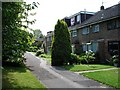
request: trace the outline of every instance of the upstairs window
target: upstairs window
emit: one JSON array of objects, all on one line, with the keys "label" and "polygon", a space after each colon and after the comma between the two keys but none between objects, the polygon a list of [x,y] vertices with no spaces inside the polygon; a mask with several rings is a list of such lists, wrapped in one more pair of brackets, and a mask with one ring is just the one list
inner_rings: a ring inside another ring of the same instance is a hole
[{"label": "upstairs window", "polygon": [[116,29],[116,21],[111,21],[107,23],[107,29],[109,30]]},{"label": "upstairs window", "polygon": [[76,37],[77,35],[77,30],[73,30],[72,33],[72,37]]},{"label": "upstairs window", "polygon": [[77,22],[80,22],[80,15],[77,15]]},{"label": "upstairs window", "polygon": [[89,33],[89,29],[90,28],[86,27],[82,29],[82,34],[84,35]]},{"label": "upstairs window", "polygon": [[95,25],[92,27],[92,31],[95,32],[99,32],[99,25]]},{"label": "upstairs window", "polygon": [[116,27],[119,28],[120,28],[120,19],[118,19],[118,21],[116,23]]},{"label": "upstairs window", "polygon": [[75,23],[75,17],[71,18],[71,25],[74,25]]}]

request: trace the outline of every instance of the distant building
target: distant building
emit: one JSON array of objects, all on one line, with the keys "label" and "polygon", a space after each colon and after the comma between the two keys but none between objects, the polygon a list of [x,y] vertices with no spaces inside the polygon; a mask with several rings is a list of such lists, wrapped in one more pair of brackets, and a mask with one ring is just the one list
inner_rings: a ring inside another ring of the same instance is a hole
[{"label": "distant building", "polygon": [[53,31],[49,31],[48,33],[47,31],[47,34],[45,38],[45,49],[46,53],[50,54],[52,42],[52,38],[54,34],[54,32]]}]

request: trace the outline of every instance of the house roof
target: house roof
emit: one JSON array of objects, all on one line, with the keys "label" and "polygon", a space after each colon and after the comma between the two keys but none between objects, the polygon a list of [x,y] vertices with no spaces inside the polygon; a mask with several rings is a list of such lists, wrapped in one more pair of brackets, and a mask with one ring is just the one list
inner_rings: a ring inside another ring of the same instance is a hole
[{"label": "house roof", "polygon": [[94,13],[96,14],[90,18],[82,23],[80,25],[79,23],[79,28],[86,26],[90,24],[94,24],[100,22],[108,20],[115,17],[119,17],[120,15],[120,3],[118,4],[113,6],[105,9],[97,12],[98,13]]},{"label": "house roof", "polygon": [[74,14],[68,17],[69,19],[76,16],[76,15],[83,14],[93,14],[94,16],[95,12],[84,11],[80,11],[80,12]]}]

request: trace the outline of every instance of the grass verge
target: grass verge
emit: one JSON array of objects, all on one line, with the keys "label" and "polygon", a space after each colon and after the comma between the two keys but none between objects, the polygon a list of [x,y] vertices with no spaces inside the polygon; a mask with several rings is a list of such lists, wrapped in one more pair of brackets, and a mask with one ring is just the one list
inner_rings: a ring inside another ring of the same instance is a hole
[{"label": "grass verge", "polygon": [[110,68],[114,68],[114,66],[107,65],[93,64],[85,65],[87,64],[83,64],[79,65],[67,65],[62,67],[64,68],[71,71],[75,71],[76,72],[81,71],[94,70],[103,69]]},{"label": "grass verge", "polygon": [[115,88],[120,88],[120,69],[116,69],[114,70],[100,71],[92,72],[86,73],[82,73],[82,75],[95,80],[107,85],[111,86]]},{"label": "grass verge", "polygon": [[22,89],[26,88],[30,89],[31,88],[39,88],[46,89],[44,85],[41,84],[39,80],[36,79],[36,78],[27,68],[23,67],[16,67],[8,66],[10,67],[6,66],[8,67],[4,67],[2,71],[3,76],[2,77],[2,83],[3,83],[2,87],[3,89],[8,88],[24,88]]},{"label": "grass verge", "polygon": [[46,54],[42,54],[38,56],[41,58],[47,60],[50,65],[51,63],[51,55]]}]

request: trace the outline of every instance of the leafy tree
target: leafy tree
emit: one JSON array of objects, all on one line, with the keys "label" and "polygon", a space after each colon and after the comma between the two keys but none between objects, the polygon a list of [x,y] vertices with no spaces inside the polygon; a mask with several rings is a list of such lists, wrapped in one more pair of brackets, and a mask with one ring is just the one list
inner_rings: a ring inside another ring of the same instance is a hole
[{"label": "leafy tree", "polygon": [[11,62],[18,63],[18,64],[22,63],[23,59],[21,59],[25,51],[29,49],[29,47],[31,44],[31,38],[33,37],[32,34],[31,34],[27,31],[28,27],[28,23],[32,24],[36,21],[29,21],[27,20],[28,14],[27,12],[33,9],[31,8],[36,6],[33,4],[35,3],[31,4],[27,4],[24,2],[3,2],[2,5],[2,40],[3,38],[2,43],[2,56],[3,64],[7,62]]},{"label": "leafy tree", "polygon": [[41,31],[42,30],[37,29],[36,30],[32,30],[33,32],[34,41],[33,45],[36,46],[37,46],[38,49],[42,46],[43,42],[44,36]]},{"label": "leafy tree", "polygon": [[59,66],[64,65],[68,63],[71,57],[71,47],[70,36],[67,25],[64,21],[60,20],[58,20],[56,26],[55,24],[54,37],[52,47],[52,56],[51,54],[52,60],[52,65],[55,66]]},{"label": "leafy tree", "polygon": [[34,38],[36,39],[39,38],[43,38],[43,34],[42,34],[41,30],[37,29],[36,30],[32,30],[34,34]]}]

